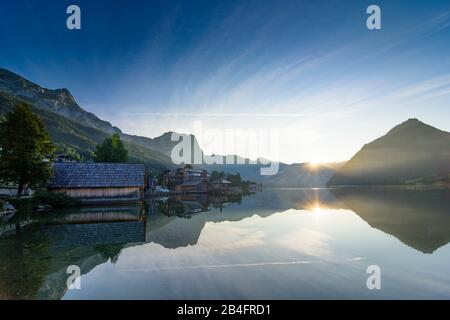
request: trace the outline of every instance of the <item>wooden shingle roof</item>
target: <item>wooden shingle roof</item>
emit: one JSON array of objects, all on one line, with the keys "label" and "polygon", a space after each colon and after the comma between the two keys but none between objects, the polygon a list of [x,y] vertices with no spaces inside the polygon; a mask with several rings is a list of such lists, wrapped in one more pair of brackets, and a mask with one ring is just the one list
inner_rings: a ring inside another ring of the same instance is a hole
[{"label": "wooden shingle roof", "polygon": [[145,181],[145,166],[141,164],[123,164],[101,163],[55,163],[53,166],[53,175],[48,184],[48,188],[102,188],[125,187],[144,187]]}]

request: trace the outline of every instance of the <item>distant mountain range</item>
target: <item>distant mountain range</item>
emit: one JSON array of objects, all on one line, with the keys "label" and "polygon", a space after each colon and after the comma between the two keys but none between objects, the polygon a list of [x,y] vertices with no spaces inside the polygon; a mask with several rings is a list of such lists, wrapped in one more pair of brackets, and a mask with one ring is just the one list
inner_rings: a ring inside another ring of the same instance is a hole
[{"label": "distant mountain range", "polygon": [[82,154],[92,152],[97,144],[113,133],[118,133],[125,142],[126,146],[133,161],[142,162],[157,170],[161,170],[167,167],[171,167],[171,162],[165,151],[164,147],[158,138],[154,139],[124,134],[119,128],[112,126],[109,122],[102,120],[92,113],[88,112],[79,106],[74,98],[67,89],[50,90],[41,87],[12,72],[0,68],[0,114],[7,112],[17,103],[24,101],[30,104],[35,112],[41,116],[45,122],[55,144],[62,147],[75,149]]},{"label": "distant mountain range", "polygon": [[446,181],[450,173],[450,133],[439,130],[416,119],[411,119],[395,127],[382,137],[366,145],[349,160],[346,164],[342,166],[330,180],[328,185],[388,185],[430,183],[437,181]]},{"label": "distant mountain range", "polygon": [[[450,168],[450,133],[438,130],[415,119],[411,119],[394,128],[384,136],[366,145],[348,163],[332,163],[313,167],[306,163],[294,164],[279,163],[279,174],[272,176],[260,176],[260,164],[248,164],[200,165],[195,166],[211,171],[220,170],[231,173],[239,172],[244,179],[255,181],[269,187],[319,187],[329,185],[400,184],[432,181],[449,178]],[[172,132],[167,132],[153,139],[124,133],[118,128],[82,108],[67,89],[46,89],[10,71],[0,68],[0,116],[11,110],[18,102],[28,102],[32,107],[33,111],[42,117],[55,144],[62,150],[72,149],[87,157],[94,151],[96,145],[112,134],[118,132],[129,151],[131,161],[145,164],[150,171],[158,172],[177,167],[170,158],[172,149],[177,142],[171,140]],[[195,136],[182,135],[190,138],[194,147],[201,149]],[[248,159],[239,159],[249,163]]]},{"label": "distant mountain range", "polygon": [[[124,133],[118,128],[99,118],[94,114],[87,111],[77,104],[76,100],[67,89],[60,89],[52,90],[44,88],[10,71],[0,68],[0,115],[7,113],[19,102],[28,102],[32,107],[34,112],[41,116],[45,123],[55,144],[63,150],[70,148],[87,157],[94,150],[96,145],[113,133],[118,133],[121,137],[129,151],[131,161],[145,163],[150,170],[160,171],[177,167],[172,161],[170,157],[173,146],[177,143],[171,140],[172,132],[165,133],[153,139]],[[204,168],[210,171],[217,170],[233,173],[239,172],[244,179],[260,182],[272,186],[324,186],[334,172],[328,167],[311,171],[307,164],[295,164],[291,165],[280,163],[280,170],[278,176],[260,176],[260,165],[202,165],[197,167]],[[195,136],[190,135],[194,146],[201,150]],[[189,136],[183,135],[184,139]],[[248,159],[243,160],[248,163]]]}]

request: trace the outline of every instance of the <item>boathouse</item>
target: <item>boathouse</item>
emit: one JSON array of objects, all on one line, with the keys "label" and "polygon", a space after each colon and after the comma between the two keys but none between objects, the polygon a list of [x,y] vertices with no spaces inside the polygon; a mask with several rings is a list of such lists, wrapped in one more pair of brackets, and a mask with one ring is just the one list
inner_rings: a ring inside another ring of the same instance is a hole
[{"label": "boathouse", "polygon": [[48,187],[49,191],[64,193],[72,197],[79,199],[84,203],[125,203],[136,202],[142,200],[145,186],[145,167],[141,164],[123,164],[101,163],[54,163],[53,168],[53,175],[49,182]]}]

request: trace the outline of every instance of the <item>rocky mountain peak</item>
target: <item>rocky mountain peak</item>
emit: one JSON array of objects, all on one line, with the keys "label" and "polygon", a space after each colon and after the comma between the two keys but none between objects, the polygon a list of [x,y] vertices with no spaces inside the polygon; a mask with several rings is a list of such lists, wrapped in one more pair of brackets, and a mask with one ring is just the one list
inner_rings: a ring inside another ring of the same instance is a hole
[{"label": "rocky mountain peak", "polygon": [[88,112],[78,105],[75,99],[68,89],[64,88],[53,90],[44,88],[8,70],[0,68],[0,91],[31,104],[38,108],[53,112],[57,114],[70,119],[86,126],[101,130],[110,134],[119,131],[108,122],[100,119],[92,113]]}]

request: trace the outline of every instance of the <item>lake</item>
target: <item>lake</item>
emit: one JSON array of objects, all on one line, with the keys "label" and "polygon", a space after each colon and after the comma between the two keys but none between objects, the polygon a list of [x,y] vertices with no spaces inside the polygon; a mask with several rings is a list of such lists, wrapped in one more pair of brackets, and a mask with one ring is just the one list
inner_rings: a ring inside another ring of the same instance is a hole
[{"label": "lake", "polygon": [[[223,197],[191,196],[147,201],[144,206],[92,207],[41,215],[20,214],[0,224],[0,299],[432,299],[450,299],[450,190],[362,189],[343,188],[339,189],[300,189],[268,190],[246,197]],[[79,266],[82,275],[79,289],[66,290],[67,268],[71,265]],[[379,266],[381,289],[368,290],[367,284],[369,266]]]}]

